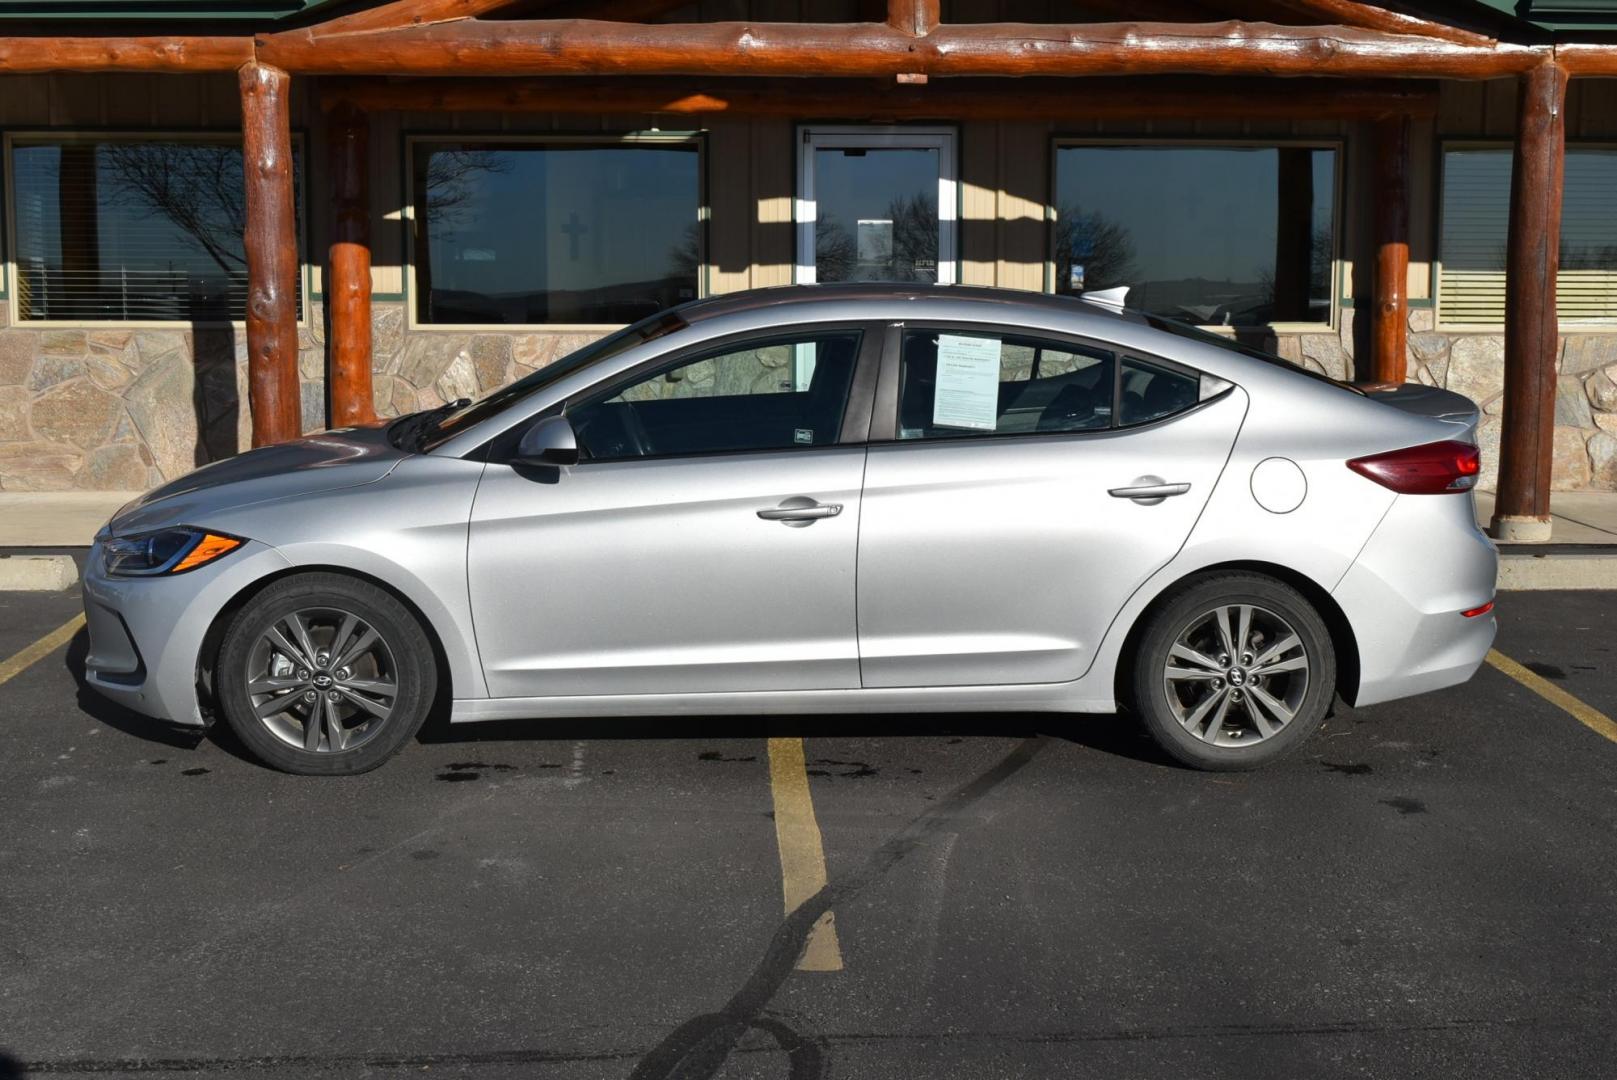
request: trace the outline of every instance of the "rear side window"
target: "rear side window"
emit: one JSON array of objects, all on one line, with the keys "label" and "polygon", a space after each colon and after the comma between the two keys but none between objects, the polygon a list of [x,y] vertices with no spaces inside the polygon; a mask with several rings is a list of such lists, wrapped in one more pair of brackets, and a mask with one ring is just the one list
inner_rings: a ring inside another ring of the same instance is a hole
[{"label": "rear side window", "polygon": [[898,438],[905,440],[984,434],[1013,434],[1099,430],[1112,426],[1116,355],[1098,348],[976,333],[959,333],[936,330],[910,330],[904,334],[900,373]]},{"label": "rear side window", "polygon": [[1130,357],[1123,360],[1119,379],[1118,426],[1131,426],[1155,421],[1185,410],[1196,404],[1199,398],[1199,378],[1195,375],[1165,366]]}]

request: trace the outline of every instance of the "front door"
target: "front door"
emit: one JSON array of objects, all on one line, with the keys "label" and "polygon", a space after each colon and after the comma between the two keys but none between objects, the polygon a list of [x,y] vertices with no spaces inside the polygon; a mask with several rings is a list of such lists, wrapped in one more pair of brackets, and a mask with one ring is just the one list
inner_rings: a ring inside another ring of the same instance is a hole
[{"label": "front door", "polygon": [[872,445],[867,463],[858,570],[858,610],[864,687],[1054,683],[1078,679],[1088,668],[1111,621],[1136,588],[1180,550],[1223,468],[1246,408],[1239,389],[1203,403],[1195,372],[1074,342],[1039,340],[970,329],[910,328],[902,334],[895,441]]},{"label": "front door", "polygon": [[471,523],[468,572],[478,644],[492,697],[510,697],[850,688],[858,685],[854,582],[867,416],[853,417],[848,408],[863,336],[859,329],[835,329],[735,343],[655,366],[567,405],[584,457],[578,466],[538,471],[491,462],[476,496]]}]

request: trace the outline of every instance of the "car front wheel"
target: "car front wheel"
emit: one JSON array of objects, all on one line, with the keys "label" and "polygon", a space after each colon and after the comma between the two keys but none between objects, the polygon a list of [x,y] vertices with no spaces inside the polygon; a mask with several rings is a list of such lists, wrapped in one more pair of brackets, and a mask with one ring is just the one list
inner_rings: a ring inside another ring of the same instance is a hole
[{"label": "car front wheel", "polygon": [[220,708],[233,732],[264,763],[287,772],[309,775],[348,775],[372,770],[400,749],[419,730],[432,704],[436,688],[436,671],[430,642],[416,617],[390,593],[367,582],[337,574],[310,572],[278,580],[253,597],[235,616],[223,636],[216,672]]},{"label": "car front wheel", "polygon": [[1249,573],[1213,573],[1191,583],[1151,616],[1141,637],[1132,675],[1132,703],[1153,739],[1176,760],[1195,768],[1226,771],[1256,768],[1289,753],[1320,725],[1334,697],[1336,678],[1335,655],[1328,629],[1315,609],[1297,590],[1276,579]]}]

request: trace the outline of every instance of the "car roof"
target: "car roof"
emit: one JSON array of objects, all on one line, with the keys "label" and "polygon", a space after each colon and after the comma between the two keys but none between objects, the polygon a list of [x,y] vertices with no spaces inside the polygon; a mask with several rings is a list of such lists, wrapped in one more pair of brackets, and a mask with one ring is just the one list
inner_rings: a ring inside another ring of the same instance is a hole
[{"label": "car roof", "polygon": [[950,303],[989,303],[1066,316],[1110,318],[1137,324],[1142,320],[1134,313],[1071,296],[981,286],[867,282],[787,285],[753,289],[694,301],[678,308],[679,313],[688,323],[786,306],[833,302],[866,303],[879,308],[917,300]]}]

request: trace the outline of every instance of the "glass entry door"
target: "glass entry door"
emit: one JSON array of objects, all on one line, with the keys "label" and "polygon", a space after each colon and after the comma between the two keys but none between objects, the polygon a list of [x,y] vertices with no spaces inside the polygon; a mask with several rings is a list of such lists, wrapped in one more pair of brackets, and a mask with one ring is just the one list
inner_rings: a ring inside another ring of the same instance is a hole
[{"label": "glass entry door", "polygon": [[813,127],[800,128],[799,193],[796,203],[797,243],[796,280],[800,283],[862,281],[953,283],[956,279],[956,227],[955,132],[942,128]]}]

